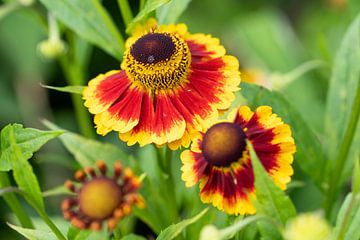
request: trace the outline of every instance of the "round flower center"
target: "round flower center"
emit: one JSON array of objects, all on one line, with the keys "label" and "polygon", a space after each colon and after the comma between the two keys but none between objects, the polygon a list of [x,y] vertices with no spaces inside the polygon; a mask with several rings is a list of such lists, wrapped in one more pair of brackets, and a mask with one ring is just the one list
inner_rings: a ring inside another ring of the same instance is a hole
[{"label": "round flower center", "polygon": [[137,40],[126,53],[122,65],[128,76],[133,82],[147,89],[152,90],[171,89],[178,86],[186,80],[186,76],[191,62],[191,57],[189,49],[185,41],[176,35],[167,33],[148,33]]},{"label": "round flower center", "polygon": [[150,33],[137,40],[130,50],[131,55],[139,62],[146,64],[154,64],[158,62],[167,60],[171,57],[175,50],[175,45],[172,40],[170,36],[164,34],[154,33]]},{"label": "round flower center", "polygon": [[207,131],[203,139],[202,146],[202,151],[205,158],[207,162],[216,166],[228,166],[232,163],[238,161],[239,158],[241,158],[246,146],[246,136],[241,127],[236,124],[224,122],[225,123],[220,123],[213,126]]},{"label": "round flower center", "polygon": [[78,198],[79,202],[80,209],[83,214],[92,219],[104,219],[112,215],[113,212],[119,204],[121,197],[121,193],[118,185],[113,180],[103,177],[99,177],[101,178],[96,178],[88,182],[81,188],[80,193]]}]

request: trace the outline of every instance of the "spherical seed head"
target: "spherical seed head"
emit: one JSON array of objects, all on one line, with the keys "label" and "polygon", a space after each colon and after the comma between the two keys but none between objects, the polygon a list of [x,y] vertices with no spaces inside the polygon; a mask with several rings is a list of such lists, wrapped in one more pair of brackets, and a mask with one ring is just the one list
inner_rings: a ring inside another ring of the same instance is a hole
[{"label": "spherical seed head", "polygon": [[218,166],[227,166],[241,158],[244,150],[246,146],[246,136],[241,127],[234,123],[223,122],[216,124],[209,129],[206,133],[203,140],[202,147],[202,151],[206,160],[211,164]]},{"label": "spherical seed head", "polygon": [[83,214],[92,219],[96,219],[101,220],[111,216],[113,212],[119,204],[121,199],[121,193],[119,187],[116,182],[111,179],[100,177],[88,182],[81,188],[80,193],[78,198],[79,202],[80,209]]}]

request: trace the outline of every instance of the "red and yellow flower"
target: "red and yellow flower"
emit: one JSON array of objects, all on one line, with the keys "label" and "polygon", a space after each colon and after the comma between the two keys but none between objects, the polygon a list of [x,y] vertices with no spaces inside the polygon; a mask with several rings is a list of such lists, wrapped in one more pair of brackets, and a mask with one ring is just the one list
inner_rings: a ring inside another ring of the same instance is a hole
[{"label": "red and yellow flower", "polygon": [[119,132],[119,137],[130,145],[138,143],[142,146],[146,144],[153,143],[160,145],[168,144],[170,148],[175,149],[181,146],[188,146],[198,131],[203,131],[217,119],[219,112],[228,109],[234,98],[233,92],[237,90],[240,82],[239,64],[236,58],[225,54],[225,50],[218,39],[204,34],[190,34],[185,24],[169,25],[158,25],[154,19],[150,19],[144,26],[137,26],[132,35],[126,42],[126,49],[120,71],[116,70],[101,74],[90,81],[83,93],[85,105],[94,116],[94,120],[98,134],[104,135],[112,131]]},{"label": "red and yellow flower", "polygon": [[65,186],[76,195],[64,199],[62,203],[62,209],[64,218],[70,221],[76,228],[85,229],[100,230],[103,222],[107,221],[108,229],[113,230],[120,219],[131,213],[132,206],[135,205],[141,208],[144,207],[144,200],[137,192],[140,186],[140,181],[129,168],[123,169],[120,162],[115,162],[112,177],[107,176],[107,169],[103,160],[96,163],[98,171],[93,168],[89,167],[84,170],[80,170],[75,173],[75,178],[81,184],[75,184],[71,181],[66,181]]},{"label": "red and yellow flower", "polygon": [[230,214],[252,214],[256,211],[250,200],[252,196],[255,197],[254,178],[249,151],[245,140],[250,141],[259,159],[267,172],[281,189],[285,189],[287,183],[291,180],[290,176],[294,173],[291,165],[296,148],[291,133],[290,127],[282,121],[280,117],[272,113],[272,109],[267,106],[261,106],[253,113],[249,107],[243,106],[229,114],[228,120],[217,123],[209,128],[206,132],[201,132],[200,136],[192,142],[191,150],[185,150],[181,155],[182,165],[182,178],[185,182],[188,188],[199,182],[201,200],[205,203],[211,203],[219,209]]}]

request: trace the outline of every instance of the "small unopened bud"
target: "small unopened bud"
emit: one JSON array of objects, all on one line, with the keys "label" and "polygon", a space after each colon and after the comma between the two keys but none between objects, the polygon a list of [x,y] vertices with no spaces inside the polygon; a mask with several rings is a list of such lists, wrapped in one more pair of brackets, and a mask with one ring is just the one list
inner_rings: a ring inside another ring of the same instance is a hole
[{"label": "small unopened bud", "polygon": [[219,228],[218,230],[214,225],[206,225],[201,231],[199,240],[221,240],[222,238],[220,234]]},{"label": "small unopened bud", "polygon": [[52,40],[46,40],[41,42],[40,42],[38,46],[38,50],[41,55],[42,56],[47,59],[51,60],[56,58],[60,56],[65,53],[66,49],[66,46],[64,42],[60,40],[50,41]]}]

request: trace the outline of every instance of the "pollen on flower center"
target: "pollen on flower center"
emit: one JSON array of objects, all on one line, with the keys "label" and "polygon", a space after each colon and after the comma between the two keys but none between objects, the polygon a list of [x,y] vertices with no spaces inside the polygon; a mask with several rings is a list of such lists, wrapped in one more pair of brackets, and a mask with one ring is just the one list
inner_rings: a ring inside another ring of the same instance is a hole
[{"label": "pollen on flower center", "polygon": [[191,61],[191,55],[188,46],[184,40],[175,34],[165,33],[148,33],[139,38],[127,51],[124,56],[124,60],[121,66],[126,72],[130,80],[136,84],[141,86],[149,90],[172,89],[180,85],[186,81],[186,77]]},{"label": "pollen on flower center", "polygon": [[88,182],[84,185],[80,191],[79,198],[79,206],[82,213],[87,216],[93,219],[98,219],[100,220],[109,217],[120,203],[121,193],[117,184],[112,180],[105,177],[100,177]]},{"label": "pollen on flower center", "polygon": [[168,35],[157,33],[150,33],[145,35],[136,41],[131,48],[130,51],[131,54],[136,60],[145,64],[152,64],[169,59],[175,51],[175,45],[172,40],[172,38]]},{"label": "pollen on flower center", "polygon": [[207,162],[216,166],[228,166],[232,163],[237,161],[241,157],[246,146],[246,136],[241,127],[236,124],[232,123],[224,122],[225,123],[220,123],[213,126],[207,131],[204,137],[202,144],[202,151],[205,158]]}]

